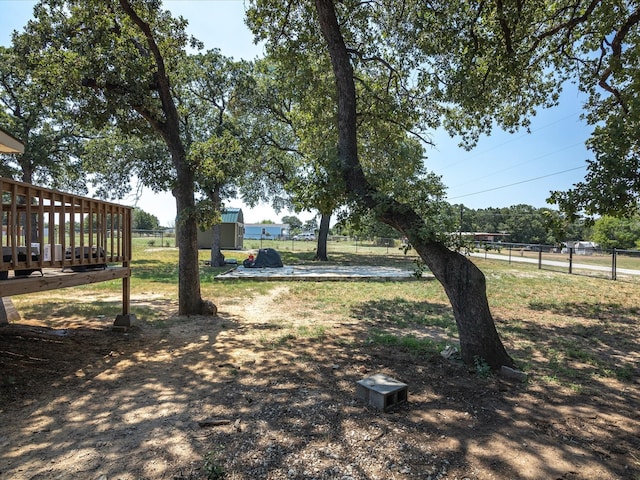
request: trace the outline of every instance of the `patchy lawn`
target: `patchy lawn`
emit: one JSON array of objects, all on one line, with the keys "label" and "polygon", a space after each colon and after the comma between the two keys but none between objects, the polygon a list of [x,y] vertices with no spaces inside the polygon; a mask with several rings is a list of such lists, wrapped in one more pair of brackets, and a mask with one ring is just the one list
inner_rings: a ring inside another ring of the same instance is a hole
[{"label": "patchy lawn", "polygon": [[[325,479],[640,479],[640,443],[639,324],[640,286],[483,262],[496,324],[509,351],[530,376],[527,384],[515,383],[487,374],[479,358],[476,372],[438,354],[447,345],[455,345],[455,325],[446,299],[436,281],[388,283],[248,283],[203,285],[204,294],[218,303],[219,318],[175,317],[175,299],[159,287],[134,290],[132,305],[141,320],[129,333],[111,332],[112,313],[118,311],[118,291],[89,295],[87,289],[73,289],[13,300],[25,320],[0,328],[0,478],[23,479]],[[356,380],[381,372],[409,384],[409,401],[384,414],[360,403],[355,397]]]}]

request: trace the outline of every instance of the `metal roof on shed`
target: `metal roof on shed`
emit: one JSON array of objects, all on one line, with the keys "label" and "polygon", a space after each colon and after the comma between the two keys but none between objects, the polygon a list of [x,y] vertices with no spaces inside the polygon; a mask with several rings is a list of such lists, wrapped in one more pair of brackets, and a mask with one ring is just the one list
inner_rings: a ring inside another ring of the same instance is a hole
[{"label": "metal roof on shed", "polygon": [[222,213],[221,217],[222,221],[221,223],[239,223],[243,224],[244,223],[242,210],[239,208],[226,208]]}]

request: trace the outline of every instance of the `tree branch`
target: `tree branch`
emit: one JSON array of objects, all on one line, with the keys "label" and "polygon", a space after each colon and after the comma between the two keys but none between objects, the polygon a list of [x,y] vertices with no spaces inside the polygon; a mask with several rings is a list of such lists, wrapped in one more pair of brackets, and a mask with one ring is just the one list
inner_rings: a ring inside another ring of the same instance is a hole
[{"label": "tree branch", "polygon": [[[157,71],[154,76],[156,81],[163,112],[166,117],[166,121],[162,122],[157,120],[150,122],[154,128],[160,127],[159,131],[171,147],[180,150],[184,155],[182,143],[179,136],[179,117],[175,103],[171,94],[170,84],[164,61],[163,56],[155,40],[152,29],[149,24],[142,20],[133,8],[129,0],[119,0],[120,6],[133,22],[138,27],[145,37],[150,51],[153,56]],[[148,120],[150,120],[150,111],[143,113],[138,105],[135,109]]]},{"label": "tree branch", "polygon": [[600,76],[598,83],[600,87],[609,92],[615,97],[625,114],[629,114],[629,109],[627,103],[622,94],[619,90],[611,85],[608,81],[613,73],[612,63],[618,63],[622,55],[622,46],[625,38],[633,26],[640,22],[640,11],[637,10],[632,13],[618,30],[610,43],[611,51],[611,58],[608,66]]},{"label": "tree branch", "polygon": [[507,53],[511,56],[514,52],[512,44],[511,33],[507,20],[504,13],[504,6],[502,0],[496,0],[496,4],[499,23],[502,31],[505,42],[505,46]]},{"label": "tree branch", "polygon": [[[586,9],[584,14],[577,17],[573,16],[580,6],[580,1],[573,5],[574,6],[564,8],[563,10],[572,10],[573,12],[568,20],[559,24],[552,28],[541,33],[537,38],[530,51],[535,51],[539,45],[543,40],[556,34],[563,30],[567,30],[567,38],[570,32],[578,25],[585,22],[591,15],[598,4],[601,3],[601,0],[592,0]],[[557,14],[556,16],[561,16],[561,14]]]}]

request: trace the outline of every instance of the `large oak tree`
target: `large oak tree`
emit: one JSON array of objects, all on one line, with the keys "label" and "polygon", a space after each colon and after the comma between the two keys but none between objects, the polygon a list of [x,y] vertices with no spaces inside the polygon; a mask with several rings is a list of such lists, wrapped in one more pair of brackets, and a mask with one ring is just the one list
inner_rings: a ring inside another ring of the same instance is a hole
[{"label": "large oak tree", "polygon": [[176,227],[179,250],[179,313],[183,315],[209,313],[216,307],[201,299],[197,242],[197,218],[195,200],[195,172],[188,158],[189,140],[183,133],[180,113],[177,107],[173,86],[180,64],[186,59],[186,48],[190,41],[185,32],[186,20],[173,18],[170,13],[161,9],[159,2],[139,0],[43,0],[34,9],[35,19],[28,24],[23,35],[31,37],[39,49],[31,54],[39,56],[39,69],[43,76],[48,72],[50,81],[64,82],[69,100],[75,104],[79,122],[85,122],[99,130],[111,125],[124,135],[147,135],[151,132],[162,140],[173,168],[172,192],[176,200],[177,219]]},{"label": "large oak tree", "polygon": [[[305,56],[330,56],[335,79],[339,161],[336,166],[342,175],[347,193],[362,205],[372,210],[376,217],[404,234],[443,286],[451,302],[459,332],[463,359],[470,365],[480,357],[494,368],[514,364],[499,339],[487,301],[485,276],[469,259],[448,248],[442,237],[425,219],[419,204],[399,201],[378,189],[361,162],[359,148],[360,120],[373,105],[387,120],[419,135],[437,128],[444,128],[452,134],[461,135],[463,146],[472,147],[479,135],[499,126],[511,131],[527,126],[537,108],[555,105],[565,80],[576,79],[593,93],[598,85],[610,93],[615,104],[624,91],[611,85],[619,62],[628,47],[620,39],[636,38],[623,33],[628,29],[635,29],[635,4],[626,2],[612,6],[608,2],[571,0],[556,1],[480,2],[455,1],[381,0],[374,2],[317,0],[313,3],[294,0],[282,1],[258,0],[250,11],[250,24],[259,38],[267,40],[268,50],[305,62]],[[630,111],[632,100],[630,96],[625,105]],[[591,100],[600,106],[597,94]]]}]

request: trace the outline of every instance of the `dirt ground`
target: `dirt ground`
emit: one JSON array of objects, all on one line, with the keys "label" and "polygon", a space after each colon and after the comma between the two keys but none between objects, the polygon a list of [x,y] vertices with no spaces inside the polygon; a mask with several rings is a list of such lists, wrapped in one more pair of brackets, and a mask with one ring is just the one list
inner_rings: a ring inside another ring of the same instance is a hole
[{"label": "dirt ground", "polygon": [[[608,380],[579,392],[542,382],[515,383],[495,377],[483,378],[438,355],[417,359],[395,348],[366,344],[367,329],[358,321],[337,323],[321,311],[299,320],[310,326],[316,319],[331,330],[303,338],[281,335],[283,317],[296,322],[291,305],[278,299],[289,287],[278,285],[248,304],[219,305],[219,317],[172,318],[175,306],[158,300],[134,298],[134,302],[150,302],[166,320],[152,325],[141,322],[127,333],[111,331],[111,319],[66,319],[51,326],[28,320],[0,328],[0,479],[175,479],[336,479],[341,480],[434,479],[640,479],[640,384]],[[359,403],[354,393],[357,380],[381,372],[409,384],[409,401],[385,413]]]}]

